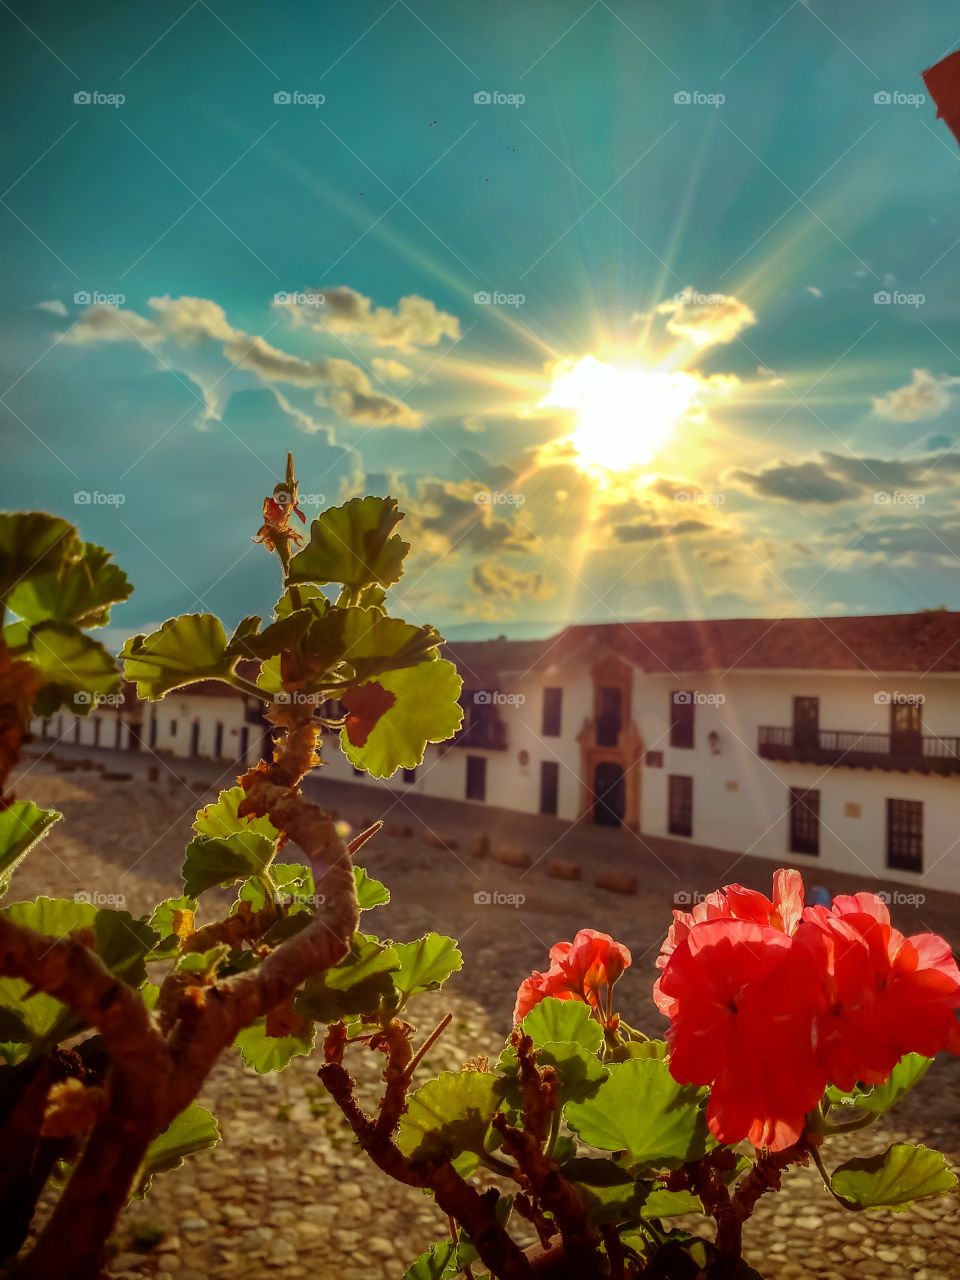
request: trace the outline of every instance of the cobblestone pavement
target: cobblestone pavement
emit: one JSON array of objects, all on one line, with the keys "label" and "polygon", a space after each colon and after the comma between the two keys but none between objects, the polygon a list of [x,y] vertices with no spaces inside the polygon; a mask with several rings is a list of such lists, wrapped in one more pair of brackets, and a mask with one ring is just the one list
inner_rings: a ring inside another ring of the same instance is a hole
[{"label": "cobblestone pavement", "polygon": [[[388,830],[367,846],[362,862],[393,889],[393,901],[369,919],[380,936],[413,937],[432,927],[459,937],[466,964],[444,990],[414,1006],[423,1028],[431,1027],[448,1008],[455,1018],[430,1057],[431,1069],[453,1069],[480,1052],[495,1056],[507,1034],[516,986],[533,967],[542,967],[550,944],[586,926],[603,927],[630,946],[636,963],[618,989],[626,1018],[655,1034],[664,1026],[649,999],[655,958],[676,893],[701,893],[731,879],[768,889],[772,864],[744,858],[731,873],[732,855],[496,811],[337,784],[317,784],[325,802],[355,826],[388,812]],[[117,1280],[200,1280],[268,1275],[283,1280],[400,1280],[409,1261],[446,1232],[442,1216],[422,1194],[386,1180],[357,1153],[342,1118],[319,1087],[311,1059],[297,1059],[282,1075],[259,1077],[229,1053],[214,1072],[200,1099],[219,1117],[224,1140],[215,1150],[191,1157],[185,1169],[157,1178],[147,1199],[128,1208],[118,1229],[109,1274]],[[143,775],[145,784],[103,776],[79,750],[58,751],[74,770],[58,773],[49,761],[27,760],[17,794],[61,809],[67,817],[29,857],[14,881],[11,900],[43,893],[70,896],[79,891],[124,894],[128,911],[144,912],[160,897],[179,891],[179,869],[194,810],[233,779],[210,764],[168,760],[153,783],[145,781],[148,760],[97,752],[100,768]],[[811,1170],[790,1170],[782,1194],[763,1199],[747,1230],[747,1259],[771,1280],[847,1280],[853,1278],[956,1280],[960,1277],[960,1216],[956,1197],[933,1199],[903,1214],[853,1216],[832,1202]],[[925,1082],[878,1127],[846,1139],[838,1160],[879,1150],[900,1139],[930,1143],[960,1165],[960,1060],[938,1061]],[[576,858],[584,865],[583,880],[572,884],[547,877],[544,861],[527,871],[469,853],[474,837],[485,832],[500,847]],[[917,910],[895,910],[896,923],[908,932],[931,927],[960,942],[956,898],[937,894]],[[633,870],[641,884],[636,897],[609,893],[592,885],[596,870]],[[376,1064],[360,1053],[351,1065],[372,1098],[376,1097]],[[870,887],[824,871],[817,878],[833,891]],[[458,841],[453,851],[433,847],[431,832]],[[520,906],[497,904],[496,895],[525,897]]]}]

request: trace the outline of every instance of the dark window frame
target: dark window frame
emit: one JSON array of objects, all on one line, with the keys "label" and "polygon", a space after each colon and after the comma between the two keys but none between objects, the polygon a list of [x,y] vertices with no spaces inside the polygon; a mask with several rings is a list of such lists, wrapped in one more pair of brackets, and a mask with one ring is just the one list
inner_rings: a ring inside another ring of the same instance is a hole
[{"label": "dark window frame", "polygon": [[[680,749],[695,749],[695,713],[694,690],[672,690],[671,694],[670,747]],[[678,702],[678,698],[684,699]]]},{"label": "dark window frame", "polygon": [[545,737],[560,737],[562,732],[562,702],[563,688],[558,686],[550,686],[543,689],[543,699],[541,733]]},{"label": "dark window frame", "polygon": [[668,778],[668,801],[667,828],[670,835],[692,838],[693,832],[693,798],[694,780],[691,775],[678,775],[670,774]]},{"label": "dark window frame", "polygon": [[789,809],[788,852],[809,856],[820,857],[821,820],[820,811],[821,792],[815,788],[791,787],[789,793]]},{"label": "dark window frame", "polygon": [[415,783],[416,779],[417,771],[416,767],[410,769],[406,768],[402,769],[402,781],[407,785],[411,785]]},{"label": "dark window frame", "polygon": [[540,765],[540,782],[539,813],[549,816],[557,816],[559,805],[559,762],[552,760],[541,760]]},{"label": "dark window frame", "polygon": [[891,869],[922,873],[924,860],[924,811],[923,801],[888,798],[886,802],[886,866]]},{"label": "dark window frame", "polygon": [[483,803],[486,799],[487,769],[487,760],[485,756],[467,755],[465,767],[465,799]]}]

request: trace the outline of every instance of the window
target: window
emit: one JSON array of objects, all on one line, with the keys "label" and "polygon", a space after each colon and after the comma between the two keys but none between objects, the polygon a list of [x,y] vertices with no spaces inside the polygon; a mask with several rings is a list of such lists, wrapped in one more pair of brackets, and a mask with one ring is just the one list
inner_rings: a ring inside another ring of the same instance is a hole
[{"label": "window", "polygon": [[675,748],[692,749],[694,745],[694,719],[695,705],[692,691],[684,690],[674,690],[671,695],[671,722],[670,745]]},{"label": "window", "polygon": [[789,851],[794,853],[819,856],[820,850],[820,791],[814,789],[790,788],[789,830]]},{"label": "window", "polygon": [[544,688],[542,724],[542,736],[558,737],[561,733],[562,703],[562,688],[556,687]]},{"label": "window", "polygon": [[891,750],[894,754],[923,755],[922,704],[918,701],[909,701],[896,699],[891,703],[890,726]]},{"label": "window", "polygon": [[557,761],[542,761],[540,769],[540,814],[556,816],[558,811],[559,765]]},{"label": "window", "polygon": [[171,736],[177,736],[178,721],[174,719],[170,721],[170,727],[169,731]]},{"label": "window", "polygon": [[93,718],[93,745],[100,746],[101,722],[100,717],[98,716]]},{"label": "window", "polygon": [[623,720],[622,710],[623,698],[623,690],[617,686],[600,687],[598,694],[597,746],[618,746]]},{"label": "window", "polygon": [[466,798],[471,800],[484,801],[486,797],[486,758],[478,756],[466,756]]},{"label": "window", "polygon": [[219,759],[223,753],[223,745],[224,727],[223,723],[218,721],[215,726],[214,752],[213,752],[214,758]]},{"label": "window", "polygon": [[670,775],[668,781],[668,832],[672,835],[691,837],[693,832],[692,810],[693,806],[693,778],[689,776]]},{"label": "window", "polygon": [[402,771],[402,779],[405,784],[411,785],[415,782],[417,771],[415,767],[413,768],[404,768]]},{"label": "window", "polygon": [[819,698],[811,696],[794,696],[793,701],[793,724],[794,746],[804,748],[815,748],[819,746]]},{"label": "window", "polygon": [[923,871],[923,804],[919,801],[887,799],[887,866],[896,869],[919,872]]}]

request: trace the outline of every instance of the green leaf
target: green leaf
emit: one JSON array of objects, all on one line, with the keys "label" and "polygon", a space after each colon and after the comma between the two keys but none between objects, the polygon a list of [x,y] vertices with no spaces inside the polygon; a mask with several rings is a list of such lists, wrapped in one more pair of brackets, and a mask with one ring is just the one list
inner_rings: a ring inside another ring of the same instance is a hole
[{"label": "green leaf", "polygon": [[586,1143],[603,1150],[628,1152],[631,1163],[669,1168],[705,1155],[708,1137],[703,1110],[706,1091],[675,1083],[665,1062],[654,1059],[632,1059],[626,1062],[610,1064],[608,1081],[602,1084],[593,1098],[581,1103],[570,1103],[566,1110],[567,1123]]},{"label": "green leaf", "polygon": [[588,1005],[578,1000],[561,1000],[554,997],[547,997],[536,1005],[521,1022],[521,1028],[538,1046],[558,1041],[574,1042],[593,1054],[598,1053],[603,1039],[603,1031]]},{"label": "green leaf", "polygon": [[460,1269],[457,1260],[457,1246],[451,1239],[437,1243],[418,1257],[404,1273],[402,1280],[447,1280],[457,1275]]},{"label": "green leaf", "polygon": [[465,1071],[457,1073],[446,1072],[428,1081],[409,1097],[407,1110],[401,1119],[395,1143],[405,1156],[417,1160],[452,1158],[463,1151],[482,1152],[490,1121],[501,1105],[500,1082],[497,1076],[488,1072]]},{"label": "green leaf", "polygon": [[159,942],[153,953],[151,958],[160,958],[169,956],[177,952],[186,927],[189,923],[192,930],[192,918],[196,912],[198,904],[195,898],[183,896],[164,900],[155,909],[150,920],[150,927],[158,934]]},{"label": "green leaf", "polygon": [[224,678],[232,672],[236,659],[226,653],[226,636],[221,622],[211,614],[190,614],[167,620],[159,630],[149,635],[138,635],[128,640],[121,651],[126,679],[136,683],[138,696],[143,699],[158,699],[171,690],[201,679]]},{"label": "green leaf", "polygon": [[437,933],[429,933],[413,942],[393,944],[401,965],[393,975],[393,982],[404,1001],[415,993],[439,989],[450,976],[462,968],[462,956],[454,939]]},{"label": "green leaf", "polygon": [[84,627],[103,626],[109,619],[111,606],[127,599],[133,589],[125,574],[115,565],[110,562],[113,554],[92,543],[82,543],[75,539],[67,539],[61,544],[65,552],[59,564],[42,573],[29,574],[10,592],[7,602],[10,609],[23,620],[31,624],[47,621],[70,623]]},{"label": "green leaf", "polygon": [[116,693],[119,688],[119,675],[114,658],[101,644],[68,623],[41,622],[25,631],[26,652],[22,654],[39,672],[45,683],[33,702],[37,714],[47,717],[62,706],[68,706],[75,714],[86,715],[98,699]]},{"label": "green leaf", "polygon": [[137,1197],[145,1194],[155,1174],[176,1169],[182,1166],[186,1157],[196,1152],[213,1147],[220,1141],[220,1132],[214,1116],[197,1102],[191,1102],[148,1147],[138,1180]]},{"label": "green leaf", "polygon": [[403,517],[394,498],[365,497],[352,499],[341,506],[328,509],[312,522],[309,545],[291,559],[287,580],[290,584],[305,582],[318,584],[339,583],[356,592],[375,584],[386,587],[398,581],[402,573],[402,562],[410,546],[392,531]]},{"label": "green leaf", "polygon": [[309,608],[317,618],[324,616],[330,606],[321,589],[311,584],[305,583],[296,587],[296,600],[291,589],[286,590],[276,605],[274,611],[275,617],[279,620],[291,614],[295,609],[304,608]]},{"label": "green leaf", "polygon": [[831,1187],[838,1196],[862,1209],[889,1209],[895,1211],[904,1211],[916,1200],[952,1192],[957,1188],[958,1180],[941,1153],[920,1145],[902,1143],[892,1145],[886,1152],[868,1157],[849,1160],[836,1170],[831,1179]]},{"label": "green leaf", "polygon": [[227,837],[197,836],[187,847],[181,873],[186,893],[193,898],[214,886],[224,886],[260,873],[269,865],[276,851],[276,842],[254,831],[239,831]]},{"label": "green leaf", "polygon": [[888,1079],[883,1083],[864,1090],[857,1088],[849,1092],[842,1092],[832,1087],[827,1090],[828,1099],[832,1105],[843,1107],[853,1106],[878,1117],[888,1111],[925,1076],[933,1060],[918,1054],[911,1053],[906,1055],[897,1063]]},{"label": "green leaf", "polygon": [[7,601],[11,593],[23,582],[57,570],[79,541],[75,527],[66,520],[41,512],[0,513],[0,601]]},{"label": "green leaf", "polygon": [[426,743],[444,741],[454,736],[462,723],[463,713],[458,700],[462,683],[453,662],[439,660],[423,662],[414,668],[387,672],[379,677],[379,683],[395,696],[396,702],[374,725],[363,748],[350,744],[346,729],[341,730],[341,748],[353,765],[381,778],[392,776],[399,768],[415,768],[422,763]]},{"label": "green leaf", "polygon": [[378,880],[369,876],[365,869],[355,865],[354,870],[358,903],[361,911],[372,909],[378,906],[387,904],[390,900],[390,892],[384,884]]},{"label": "green leaf", "polygon": [[[28,927],[55,940],[64,938],[78,930],[92,930],[93,949],[113,975],[137,989],[146,978],[145,957],[157,943],[157,936],[149,926],[124,911],[98,908],[90,902],[39,897],[35,901],[12,904],[0,912],[14,923]],[[29,985],[21,978],[0,978],[0,1007],[17,1018],[23,1030],[25,1042],[49,1041],[52,1045],[79,1031],[83,1025],[66,1006],[42,992],[30,993]],[[8,1033],[0,1028],[0,1035],[5,1039]]]},{"label": "green leaf", "polygon": [[258,632],[259,618],[244,619],[227,646],[226,652],[230,657],[264,659],[276,656],[295,647],[301,640],[316,616],[310,608],[304,608],[288,614],[269,625],[263,632]]},{"label": "green leaf", "polygon": [[640,1211],[644,1218],[665,1218],[693,1213],[705,1213],[700,1197],[689,1191],[672,1191],[655,1184],[643,1201]]},{"label": "green leaf", "polygon": [[376,1012],[382,999],[391,999],[396,995],[391,974],[399,968],[400,962],[393,946],[382,944],[372,937],[357,932],[350,953],[340,964],[309,980],[295,1005],[296,1012],[322,1023],[332,1023],[344,1018]]},{"label": "green leaf", "polygon": [[589,1212],[592,1221],[597,1224],[623,1222],[638,1217],[648,1184],[638,1181],[629,1173],[608,1160],[579,1157],[562,1164],[561,1171],[562,1175],[574,1184]]},{"label": "green leaf", "polygon": [[313,622],[304,642],[304,651],[316,659],[325,670],[342,662],[349,663],[358,682],[366,681],[383,672],[409,668],[436,657],[436,651],[443,639],[432,626],[415,626],[399,619],[386,616],[381,609],[357,607],[337,607],[329,610],[324,617]]},{"label": "green leaf", "polygon": [[[316,906],[314,881],[312,871],[307,865],[297,863],[275,862],[271,865],[271,876],[280,896],[290,912],[311,911]],[[235,907],[241,902],[248,902],[254,911],[260,911],[266,906],[268,898],[265,883],[256,877],[244,882],[240,889]]]},{"label": "green leaf", "polygon": [[198,811],[192,829],[199,835],[226,837],[238,832],[253,831],[274,841],[280,834],[267,817],[238,817],[238,808],[246,794],[241,786],[237,785],[227,790],[221,791],[217,800]]},{"label": "green leaf", "polygon": [[221,965],[226,961],[232,949],[228,943],[219,943],[204,951],[189,951],[180,956],[175,966],[178,973],[200,974],[206,982],[212,981]]},{"label": "green leaf", "polygon": [[18,864],[46,833],[63,815],[57,811],[41,809],[29,801],[15,801],[0,812],[0,895],[6,891],[11,877]]},{"label": "green leaf", "polygon": [[[560,1096],[562,1105],[572,1101],[582,1102],[595,1096],[600,1086],[608,1077],[608,1070],[599,1060],[597,1056],[576,1043],[560,1041],[536,1046],[537,1063],[541,1066],[550,1066],[555,1068],[560,1078]],[[512,1077],[507,1095],[512,1104],[520,1106],[521,1096],[518,1075],[518,1060],[516,1050],[512,1045],[508,1045],[501,1055],[497,1065],[499,1070]]]},{"label": "green leaf", "polygon": [[317,1030],[315,1023],[311,1023],[304,1035],[293,1035],[281,1037],[267,1036],[265,1018],[261,1018],[238,1034],[235,1042],[240,1049],[244,1063],[261,1074],[283,1070],[295,1056],[307,1055],[314,1046]]}]

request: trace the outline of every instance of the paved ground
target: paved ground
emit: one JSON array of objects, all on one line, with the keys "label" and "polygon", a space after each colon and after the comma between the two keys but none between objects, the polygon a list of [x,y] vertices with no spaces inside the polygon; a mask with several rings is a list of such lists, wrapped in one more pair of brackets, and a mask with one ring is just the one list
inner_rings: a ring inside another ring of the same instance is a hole
[{"label": "paved ground", "polygon": [[[454,1068],[479,1052],[496,1054],[508,1029],[519,978],[545,962],[547,947],[584,926],[603,927],[630,946],[636,963],[620,988],[625,1016],[653,1033],[664,1026],[649,1000],[655,958],[676,893],[703,893],[732,878],[768,890],[773,864],[745,858],[730,875],[731,855],[488,809],[343,785],[317,783],[326,803],[356,826],[386,813],[391,832],[368,845],[366,866],[391,886],[395,899],[374,918],[379,932],[405,939],[432,927],[458,935],[465,957],[464,972],[421,1006],[424,1027],[450,1008],[456,1017],[431,1058],[433,1068]],[[231,1054],[216,1070],[202,1100],[219,1114],[225,1142],[177,1173],[158,1178],[148,1200],[129,1209],[118,1232],[111,1276],[185,1280],[269,1274],[283,1280],[399,1280],[409,1260],[445,1233],[440,1214],[419,1194],[386,1181],[355,1153],[344,1124],[320,1092],[310,1060],[299,1060],[280,1077],[256,1077]],[[178,889],[178,871],[194,811],[219,772],[211,763],[168,761],[146,787],[104,778],[89,765],[90,749],[58,748],[58,757],[78,765],[73,772],[57,773],[49,761],[28,761],[18,793],[61,808],[68,819],[32,854],[14,882],[13,898],[87,891],[124,894],[134,913]],[[907,1214],[862,1218],[835,1207],[811,1173],[791,1170],[786,1191],[763,1202],[748,1231],[749,1258],[770,1280],[845,1280],[854,1276],[954,1280],[960,1277],[960,1217],[955,1199],[930,1200]],[[881,1149],[896,1139],[929,1142],[960,1164],[960,1061],[938,1062],[917,1094],[900,1107],[886,1127],[849,1141],[839,1158]],[[499,846],[578,859],[585,867],[583,882],[572,884],[547,878],[542,861],[527,872],[471,855],[472,842],[485,833]],[[917,910],[896,910],[897,924],[907,931],[932,927],[960,943],[956,898],[936,894]],[[595,870],[630,869],[640,877],[640,894],[625,898],[593,887]],[[110,771],[143,773],[154,760],[96,752]],[[824,871],[818,878],[834,892],[866,886]],[[478,893],[525,896],[519,907],[475,901]],[[458,839],[451,853],[427,843],[431,832]],[[362,1056],[353,1067],[373,1090],[376,1081]]]}]

